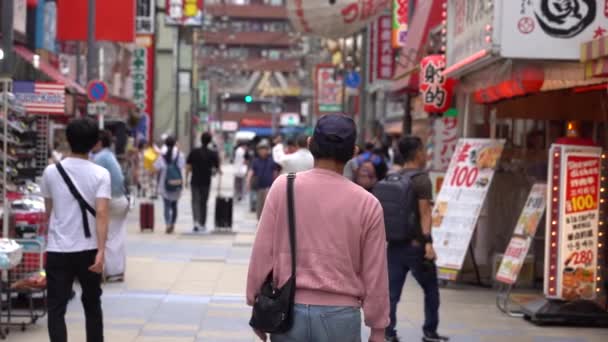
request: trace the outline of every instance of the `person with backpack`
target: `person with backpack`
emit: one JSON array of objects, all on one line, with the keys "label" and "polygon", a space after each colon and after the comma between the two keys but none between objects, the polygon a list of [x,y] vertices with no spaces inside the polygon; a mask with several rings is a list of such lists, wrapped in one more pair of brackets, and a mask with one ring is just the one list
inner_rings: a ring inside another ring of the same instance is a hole
[{"label": "person with backpack", "polygon": [[383,206],[386,231],[390,298],[390,316],[391,322],[385,332],[386,342],[399,342],[396,331],[397,319],[396,314],[402,291],[407,275],[410,271],[424,291],[425,321],[423,327],[423,341],[428,342],[445,341],[449,339],[437,333],[439,321],[439,294],[437,272],[435,264],[436,255],[433,247],[431,234],[432,196],[432,183],[428,174],[424,171],[426,164],[426,154],[422,140],[417,137],[409,136],[402,139],[399,143],[399,151],[403,161],[402,167],[398,172],[390,174],[376,185],[373,192]]},{"label": "person with backpack", "polygon": [[192,174],[190,183],[192,196],[192,207],[194,223],[193,231],[198,232],[199,230],[206,231],[207,208],[207,204],[209,196],[211,181],[214,171],[218,171],[221,174],[220,162],[218,153],[209,149],[212,138],[210,133],[204,132],[201,137],[201,147],[192,150],[187,159],[186,174],[186,182],[191,174]]},{"label": "person with backpack", "polygon": [[388,168],[386,163],[380,150],[379,152],[371,142],[365,145],[365,152],[356,158],[356,169],[354,175],[354,181],[365,189],[371,191],[378,181],[382,179],[386,176]]},{"label": "person with backpack", "polygon": [[183,173],[182,172],[185,166],[185,159],[181,152],[176,147],[176,139],[170,136],[165,139],[166,151],[161,157],[157,159],[154,165],[156,170],[159,174],[158,192],[163,199],[164,205],[164,218],[166,226],[166,233],[171,235],[174,231],[178,213],[178,201],[181,196],[184,185]]},{"label": "person with backpack", "polygon": [[101,299],[102,292],[101,285],[104,266],[111,194],[111,180],[109,171],[90,161],[88,155],[98,141],[99,131],[97,123],[89,118],[71,120],[67,127],[66,134],[71,153],[59,162],[48,166],[44,171],[40,185],[41,193],[45,199],[46,217],[49,223],[47,234],[46,259],[48,326],[49,342],[68,342],[65,318],[67,304],[73,295],[72,286],[77,278],[83,293],[81,297],[86,321],[86,342],[100,342],[104,341]]}]

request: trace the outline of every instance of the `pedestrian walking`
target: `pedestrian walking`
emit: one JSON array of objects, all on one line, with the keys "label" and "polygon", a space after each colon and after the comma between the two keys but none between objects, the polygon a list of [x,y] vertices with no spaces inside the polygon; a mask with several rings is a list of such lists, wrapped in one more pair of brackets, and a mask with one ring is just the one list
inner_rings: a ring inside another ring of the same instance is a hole
[{"label": "pedestrian walking", "polygon": [[206,231],[207,208],[212,176],[216,171],[221,173],[221,171],[218,152],[208,149],[212,140],[212,136],[208,133],[203,133],[201,137],[202,146],[191,151],[187,158],[186,171],[186,181],[191,178],[192,208],[194,223],[193,231],[198,232],[199,230]]},{"label": "pedestrian walking", "polygon": [[270,146],[268,142],[262,141],[257,145],[258,156],[253,160],[251,168],[248,175],[248,179],[247,183],[249,188],[256,188],[256,213],[258,220],[260,218],[267,194],[273,182],[278,175],[280,166],[275,162],[270,154]]},{"label": "pedestrian walking", "polygon": [[424,291],[425,321],[423,327],[423,341],[428,342],[447,341],[446,337],[440,336],[437,332],[439,321],[439,296],[437,272],[435,261],[436,255],[433,248],[431,232],[432,198],[432,183],[427,173],[424,171],[427,159],[423,143],[420,138],[410,136],[402,139],[399,143],[399,151],[403,162],[401,170],[388,176],[386,180],[379,183],[374,190],[374,194],[378,197],[384,209],[388,244],[387,251],[390,293],[390,324],[386,330],[386,341],[395,342],[399,341],[396,330],[397,320],[396,314],[402,291],[407,275],[410,271]]},{"label": "pedestrian walking", "polygon": [[237,147],[234,153],[234,166],[235,170],[234,183],[234,187],[235,197],[237,201],[241,201],[245,190],[245,178],[247,174],[247,162],[246,158],[247,152],[247,143],[239,142]]},{"label": "pedestrian walking", "polygon": [[296,141],[297,148],[294,152],[289,154],[285,154],[282,159],[276,162],[281,166],[281,173],[284,174],[295,173],[309,170],[314,167],[314,158],[308,148],[308,137],[305,135],[301,135]]},{"label": "pedestrian walking", "polygon": [[[292,313],[293,323],[288,331],[270,335],[273,342],[291,341],[312,342],[352,342],[361,341],[361,308],[364,312],[366,325],[371,328],[370,342],[384,342],[384,330],[389,322],[389,302],[387,264],[385,250],[385,233],[381,206],[374,196],[342,176],[344,166],[352,157],[355,151],[356,127],[352,119],[342,115],[329,115],[319,119],[310,142],[310,148],[315,160],[315,168],[295,175],[293,195],[295,219],[295,305]],[[267,279],[277,285],[286,284],[292,273],[287,188],[289,177],[281,176],[272,186],[259,224],[250,262],[247,284],[247,303],[252,306],[261,294],[261,288]],[[264,341],[267,337],[263,331],[254,331]]]},{"label": "pedestrian walking", "polygon": [[84,308],[87,342],[103,342],[103,320],[101,302],[101,283],[104,264],[109,215],[109,204],[112,197],[110,172],[88,160],[89,153],[98,142],[99,132],[96,121],[86,118],[72,120],[65,129],[71,152],[68,157],[56,164],[48,166],[45,170],[41,182],[41,192],[45,200],[47,218],[49,222],[47,241],[47,260],[46,264],[47,286],[48,329],[50,342],[67,342],[67,330],[65,321],[66,307],[72,295],[72,288],[75,278],[79,281],[82,291],[81,299]]},{"label": "pedestrian walking", "polygon": [[154,166],[159,175],[158,190],[159,195],[163,198],[164,208],[164,218],[166,226],[166,233],[171,235],[174,231],[178,213],[178,202],[181,196],[184,184],[183,179],[183,170],[185,166],[185,161],[184,157],[177,147],[175,138],[170,136],[165,139],[166,152],[156,160]]},{"label": "pedestrian walking", "polygon": [[126,244],[127,228],[126,224],[129,205],[125,185],[125,178],[120,165],[113,151],[111,150],[113,137],[109,130],[100,132],[99,140],[93,151],[95,154],[93,160],[96,164],[104,168],[110,173],[111,183],[111,197],[109,211],[109,217],[108,236],[106,245],[104,277],[108,281],[123,281],[126,265]]}]

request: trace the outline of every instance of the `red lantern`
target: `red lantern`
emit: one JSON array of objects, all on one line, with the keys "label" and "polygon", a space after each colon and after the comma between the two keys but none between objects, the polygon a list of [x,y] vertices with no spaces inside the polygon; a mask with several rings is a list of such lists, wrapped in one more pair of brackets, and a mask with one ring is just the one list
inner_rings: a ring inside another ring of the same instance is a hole
[{"label": "red lantern", "polygon": [[475,91],[474,98],[477,103],[488,103],[495,102],[502,99],[506,99],[525,95],[535,93],[540,91],[544,83],[544,73],[542,69],[531,67],[524,68],[518,68],[513,71],[510,79],[493,86]]},{"label": "red lantern", "polygon": [[431,55],[422,59],[421,64],[421,82],[420,87],[422,94],[422,98],[425,112],[430,113],[442,113],[446,111],[450,108],[455,84],[456,80],[445,77],[443,73],[446,64],[444,55]]}]

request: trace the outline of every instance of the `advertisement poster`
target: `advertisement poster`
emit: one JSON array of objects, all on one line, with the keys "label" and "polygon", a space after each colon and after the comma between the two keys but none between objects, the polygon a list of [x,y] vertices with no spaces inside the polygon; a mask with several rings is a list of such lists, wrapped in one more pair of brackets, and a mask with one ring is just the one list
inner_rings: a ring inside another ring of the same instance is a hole
[{"label": "advertisement poster", "polygon": [[203,22],[203,0],[166,0],[166,12],[165,21],[168,26],[202,26]]},{"label": "advertisement poster", "polygon": [[392,17],[392,38],[393,48],[402,48],[405,44],[406,39],[408,30],[409,8],[409,0],[393,0]]},{"label": "advertisement poster", "polygon": [[553,145],[551,152],[552,167],[550,175],[554,181],[552,208],[557,209],[547,225],[547,258],[545,281],[545,292],[549,298],[568,300],[586,299],[591,300],[596,298],[598,250],[598,236],[600,192],[601,152],[600,148],[586,147],[577,147],[561,145]]},{"label": "advertisement poster", "polygon": [[546,207],[547,186],[544,184],[536,183],[532,188],[523,209],[515,228],[514,233],[505,253],[497,274],[496,279],[501,282],[512,285],[516,283],[520,272],[533,240]]},{"label": "advertisement poster", "polygon": [[437,253],[437,263],[440,279],[455,280],[463,264],[482,208],[493,178],[495,170],[501,157],[504,146],[504,140],[482,139],[459,139],[444,181],[434,206],[432,220],[434,246]]},{"label": "advertisement poster", "polygon": [[501,47],[501,56],[508,58],[539,59],[570,60],[579,60],[580,56],[581,44],[605,35],[608,28],[608,18],[605,14],[606,0],[579,0],[559,1],[537,0],[511,0],[502,2],[501,18],[502,38],[498,45]]},{"label": "advertisement poster", "polygon": [[335,67],[331,66],[317,66],[315,78],[316,82],[315,87],[315,93],[316,111],[318,115],[333,113],[338,113],[342,112],[343,102],[343,82],[341,76],[338,76]]},{"label": "advertisement poster", "polygon": [[448,169],[450,161],[455,150],[458,140],[458,116],[453,117],[445,115],[441,118],[435,119],[433,123],[433,133],[432,138],[433,142],[432,159],[432,166],[433,170],[444,171]]},{"label": "advertisement poster", "polygon": [[133,89],[133,100],[140,111],[148,117],[144,122],[148,123],[139,129],[138,135],[138,139],[148,140],[149,137],[152,136],[152,124],[154,115],[153,111],[154,103],[154,39],[153,35],[138,35],[136,41],[136,46],[134,50],[132,61],[131,70]]}]

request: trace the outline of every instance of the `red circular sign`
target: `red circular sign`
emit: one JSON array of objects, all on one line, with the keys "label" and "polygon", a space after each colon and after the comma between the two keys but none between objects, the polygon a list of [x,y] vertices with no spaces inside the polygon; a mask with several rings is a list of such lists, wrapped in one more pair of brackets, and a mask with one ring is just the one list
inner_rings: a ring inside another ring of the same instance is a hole
[{"label": "red circular sign", "polygon": [[529,17],[524,17],[519,20],[518,25],[518,30],[523,34],[529,34],[533,32],[535,28],[535,22],[533,18]]}]

